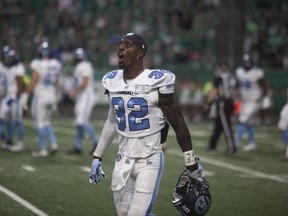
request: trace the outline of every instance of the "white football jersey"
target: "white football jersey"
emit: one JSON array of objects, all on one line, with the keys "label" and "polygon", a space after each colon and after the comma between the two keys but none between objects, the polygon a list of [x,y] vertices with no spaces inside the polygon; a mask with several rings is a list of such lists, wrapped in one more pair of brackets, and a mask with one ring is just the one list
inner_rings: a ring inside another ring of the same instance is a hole
[{"label": "white football jersey", "polygon": [[145,136],[153,134],[159,131],[163,128],[165,121],[163,114],[158,104],[158,94],[159,90],[163,94],[170,94],[174,93],[175,75],[169,71],[159,70],[151,70],[145,69],[138,77],[126,83],[123,78],[123,70],[118,70],[107,73],[104,77],[102,81],[105,89],[109,90],[109,99],[114,108],[115,115],[117,119],[118,123],[117,129],[119,133],[126,137],[132,138]]},{"label": "white football jersey", "polygon": [[38,81],[34,89],[34,94],[40,96],[56,96],[56,81],[62,67],[61,63],[58,60],[54,59],[36,59],[32,61],[30,66],[32,70],[36,71],[38,72],[40,76]]},{"label": "white football jersey", "polygon": [[8,71],[7,73],[8,68],[6,67],[0,62],[0,99],[4,98],[7,94],[8,90],[8,80],[7,75]]},{"label": "white football jersey", "polygon": [[81,97],[84,94],[89,93],[93,93],[94,79],[94,72],[92,64],[88,61],[85,60],[80,62],[76,65],[74,72],[74,76],[76,79],[76,86],[81,84],[83,80],[84,77],[88,77],[89,78],[89,82],[86,88],[82,90],[82,91],[78,93],[77,97]]},{"label": "white football jersey", "polygon": [[288,101],[283,107],[281,110],[280,115],[279,122],[278,120],[278,125],[277,125],[279,130],[284,130],[282,131],[288,130]]},{"label": "white football jersey", "polygon": [[261,88],[258,83],[258,80],[264,77],[264,71],[258,68],[251,68],[250,70],[246,71],[245,71],[243,67],[240,67],[236,69],[236,77],[240,85],[240,96],[242,101],[245,102],[254,102],[258,101],[260,102],[262,96],[262,92]]}]

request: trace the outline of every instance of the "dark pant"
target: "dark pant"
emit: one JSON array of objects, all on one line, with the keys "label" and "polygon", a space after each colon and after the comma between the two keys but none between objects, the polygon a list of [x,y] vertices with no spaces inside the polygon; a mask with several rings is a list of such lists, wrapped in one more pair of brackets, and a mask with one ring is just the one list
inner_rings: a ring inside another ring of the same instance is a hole
[{"label": "dark pant", "polygon": [[234,106],[233,101],[232,99],[228,99],[226,100],[220,101],[217,105],[217,115],[214,121],[214,129],[210,139],[209,145],[209,149],[211,150],[215,150],[217,146],[217,143],[219,139],[222,132],[224,133],[225,138],[227,146],[227,152],[232,153],[234,153],[236,150],[234,138],[231,123],[231,117],[233,113]]}]

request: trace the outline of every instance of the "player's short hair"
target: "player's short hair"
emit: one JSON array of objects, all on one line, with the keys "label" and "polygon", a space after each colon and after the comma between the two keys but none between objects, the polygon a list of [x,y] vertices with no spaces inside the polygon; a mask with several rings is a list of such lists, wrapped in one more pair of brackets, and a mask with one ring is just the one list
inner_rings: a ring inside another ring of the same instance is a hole
[{"label": "player's short hair", "polygon": [[148,49],[148,46],[146,42],[143,38],[138,35],[134,33],[129,33],[125,35],[121,40],[128,39],[126,40],[131,40],[141,51],[142,53],[143,51],[144,57]]}]

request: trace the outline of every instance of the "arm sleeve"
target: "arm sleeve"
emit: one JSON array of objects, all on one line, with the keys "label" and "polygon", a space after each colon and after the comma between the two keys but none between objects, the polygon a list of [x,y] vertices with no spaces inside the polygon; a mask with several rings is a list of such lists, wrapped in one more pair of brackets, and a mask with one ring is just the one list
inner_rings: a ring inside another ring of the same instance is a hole
[{"label": "arm sleeve", "polygon": [[116,128],[116,120],[114,115],[112,106],[110,104],[110,106],[107,119],[104,124],[100,138],[99,142],[95,151],[93,154],[93,156],[100,157],[102,158],[102,156],[106,150],[112,142],[115,136],[117,131]]}]

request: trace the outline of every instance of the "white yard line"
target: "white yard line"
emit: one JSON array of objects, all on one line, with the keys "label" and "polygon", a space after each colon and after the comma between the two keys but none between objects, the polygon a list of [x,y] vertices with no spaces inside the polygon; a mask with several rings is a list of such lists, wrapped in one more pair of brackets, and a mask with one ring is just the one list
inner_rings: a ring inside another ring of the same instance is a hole
[{"label": "white yard line", "polygon": [[4,187],[0,185],[0,192],[1,192],[5,194],[20,204],[34,213],[39,216],[47,216],[49,215],[45,213],[27,201],[23,199],[13,192]]},{"label": "white yard line", "polygon": [[27,171],[30,172],[34,172],[37,170],[35,168],[29,165],[23,165],[22,168]]},{"label": "white yard line", "polygon": [[[201,156],[201,162],[202,162],[216,166],[217,166],[228,169],[238,172],[244,173],[249,175],[261,178],[263,178],[279,182],[284,183],[288,183],[288,180],[280,176],[276,175],[272,175],[262,172],[254,170],[229,163],[224,162],[217,160],[208,158]],[[183,153],[181,151],[177,150],[169,149],[166,153],[171,155],[183,157]]]}]

